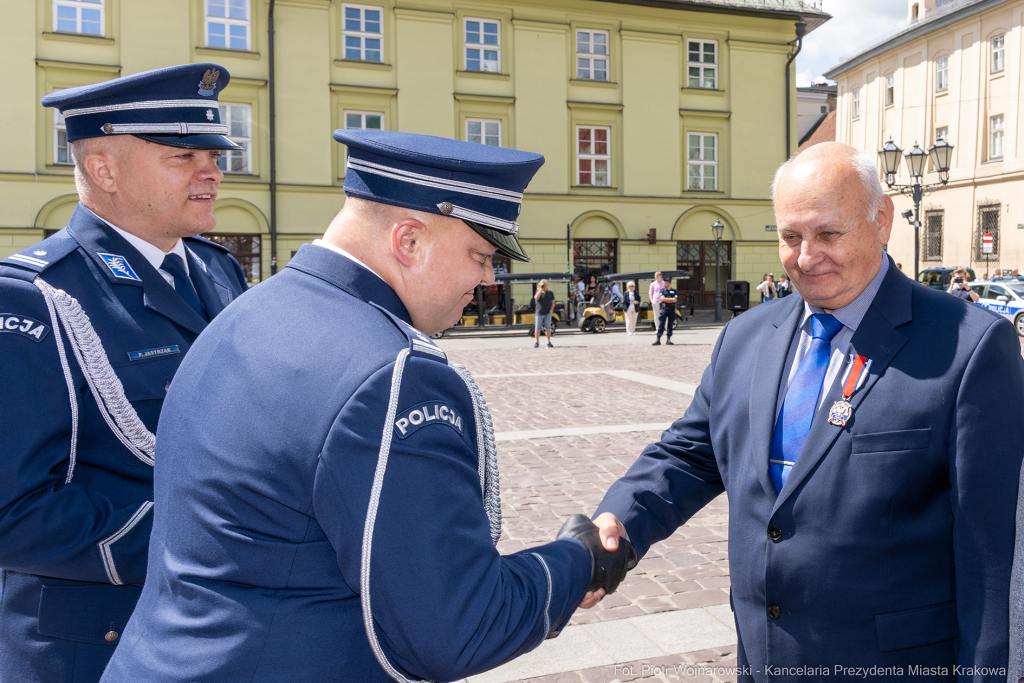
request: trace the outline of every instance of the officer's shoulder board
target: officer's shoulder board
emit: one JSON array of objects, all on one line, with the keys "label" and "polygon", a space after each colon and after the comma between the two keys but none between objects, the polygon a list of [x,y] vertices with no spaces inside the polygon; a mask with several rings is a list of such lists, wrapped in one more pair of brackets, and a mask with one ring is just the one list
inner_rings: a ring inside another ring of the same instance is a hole
[{"label": "officer's shoulder board", "polygon": [[0,277],[11,277],[31,282],[39,275],[73,252],[77,250],[79,245],[64,229],[33,246],[0,260]]},{"label": "officer's shoulder board", "polygon": [[379,305],[369,301],[370,305],[385,315],[404,336],[409,346],[410,356],[431,359],[447,365],[448,361],[446,354],[427,336]]}]

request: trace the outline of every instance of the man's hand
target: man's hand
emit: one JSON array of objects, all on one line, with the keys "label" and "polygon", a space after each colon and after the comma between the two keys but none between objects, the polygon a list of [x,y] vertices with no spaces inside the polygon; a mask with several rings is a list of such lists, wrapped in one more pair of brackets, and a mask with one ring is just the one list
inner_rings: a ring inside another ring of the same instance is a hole
[{"label": "man's hand", "polygon": [[593,566],[592,580],[588,592],[580,606],[585,609],[593,607],[606,595],[614,592],[628,571],[635,567],[637,563],[636,551],[626,537],[625,527],[610,513],[604,513],[592,522],[582,515],[574,515],[567,520],[556,538],[572,538],[583,544],[591,555]]}]

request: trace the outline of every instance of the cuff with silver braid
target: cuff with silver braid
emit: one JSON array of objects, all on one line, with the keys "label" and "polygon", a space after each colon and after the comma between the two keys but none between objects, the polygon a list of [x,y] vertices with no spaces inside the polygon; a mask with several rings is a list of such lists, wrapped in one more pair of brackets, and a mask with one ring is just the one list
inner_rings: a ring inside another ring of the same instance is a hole
[{"label": "cuff with silver braid", "polygon": [[615,551],[607,551],[601,543],[599,528],[584,515],[577,514],[569,517],[557,535],[557,539],[570,538],[579,542],[587,549],[592,561],[592,576],[588,591],[595,591],[599,588],[603,588],[606,594],[613,594],[628,572],[635,567],[638,561],[636,552],[629,540],[621,537]]}]

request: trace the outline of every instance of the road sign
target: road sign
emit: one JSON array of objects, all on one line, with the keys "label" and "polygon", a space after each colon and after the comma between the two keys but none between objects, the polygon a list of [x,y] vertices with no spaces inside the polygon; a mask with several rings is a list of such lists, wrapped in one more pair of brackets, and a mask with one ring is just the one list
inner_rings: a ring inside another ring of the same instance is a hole
[{"label": "road sign", "polygon": [[983,235],[983,239],[982,250],[983,254],[993,254],[993,235],[990,233],[986,233]]}]

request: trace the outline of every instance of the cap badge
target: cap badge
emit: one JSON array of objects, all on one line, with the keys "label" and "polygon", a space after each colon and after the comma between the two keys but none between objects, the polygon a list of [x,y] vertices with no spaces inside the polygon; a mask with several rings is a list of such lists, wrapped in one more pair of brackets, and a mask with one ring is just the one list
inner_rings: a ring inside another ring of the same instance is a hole
[{"label": "cap badge", "polygon": [[200,90],[198,92],[199,96],[209,97],[213,96],[215,87],[220,74],[219,70],[215,69],[208,69],[205,72],[199,85]]},{"label": "cap badge", "polygon": [[206,117],[208,121],[214,121],[214,115],[212,109],[208,109],[206,112]]},{"label": "cap badge", "polygon": [[438,207],[441,213],[445,215],[449,215],[454,211],[454,207],[451,203],[447,202],[443,202],[438,205]]}]

